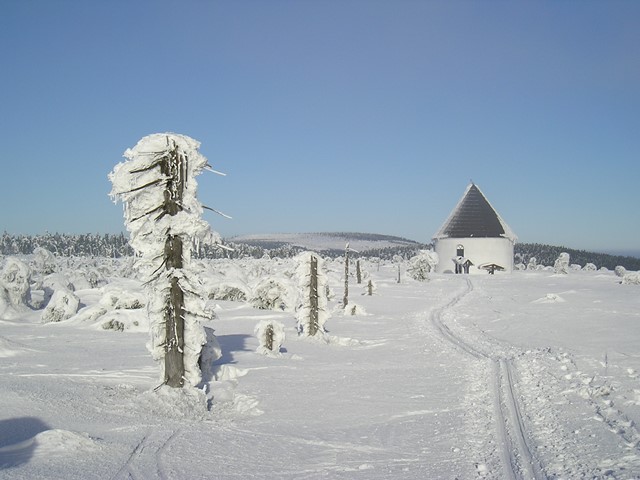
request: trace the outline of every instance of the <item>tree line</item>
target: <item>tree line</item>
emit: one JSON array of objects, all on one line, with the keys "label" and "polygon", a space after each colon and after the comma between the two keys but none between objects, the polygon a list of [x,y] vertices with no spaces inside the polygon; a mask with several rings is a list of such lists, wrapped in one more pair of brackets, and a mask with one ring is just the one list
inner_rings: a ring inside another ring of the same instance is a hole
[{"label": "tree line", "polygon": [[[128,236],[123,233],[113,234],[71,234],[47,233],[40,235],[15,235],[4,232],[0,238],[0,255],[25,255],[32,254],[35,248],[40,247],[60,256],[88,256],[118,258],[133,255],[133,250],[130,246]],[[583,266],[589,263],[612,270],[618,265],[622,265],[628,270],[640,271],[640,258],[607,254],[537,243],[517,243],[514,248],[515,263],[528,264],[530,259],[535,256],[538,265],[552,266],[562,251],[570,254],[571,263]],[[200,258],[261,258],[265,256],[291,259],[307,249],[278,241],[261,244],[253,244],[230,242],[223,242],[227,248],[222,248],[218,245],[200,245],[194,256]],[[391,260],[398,256],[409,260],[421,251],[430,249],[432,244],[416,244],[370,249],[359,253],[359,257]],[[329,249],[316,252],[323,257],[334,258],[344,255],[344,249]]]}]

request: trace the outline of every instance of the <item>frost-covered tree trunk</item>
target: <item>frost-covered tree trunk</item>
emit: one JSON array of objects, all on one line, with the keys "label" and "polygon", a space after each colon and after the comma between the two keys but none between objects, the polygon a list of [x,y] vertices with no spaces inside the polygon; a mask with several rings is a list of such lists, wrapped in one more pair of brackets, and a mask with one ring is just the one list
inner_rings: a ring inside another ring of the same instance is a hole
[{"label": "frost-covered tree trunk", "polygon": [[317,257],[312,255],[310,258],[310,275],[309,298],[309,304],[310,308],[309,317],[309,335],[314,335],[318,332],[319,316],[319,305],[318,298],[319,300],[318,285],[318,264]]},{"label": "frost-covered tree trunk", "polygon": [[357,284],[361,284],[362,282],[362,275],[360,262],[359,258],[356,262],[356,280]]},{"label": "frost-covered tree trunk", "polygon": [[298,331],[309,336],[315,336],[319,333],[325,333],[324,324],[327,318],[327,298],[325,293],[327,288],[327,278],[320,259],[315,255],[308,252],[299,255],[298,277],[300,278],[301,291],[300,306],[297,313],[298,321]]},{"label": "frost-covered tree trunk", "polygon": [[349,275],[349,243],[347,243],[345,249],[345,262],[344,277],[345,275],[344,285],[343,308],[346,308],[348,304],[348,300],[349,282],[348,283]]},{"label": "frost-covered tree trunk", "polygon": [[125,223],[131,234],[130,243],[139,256],[142,269],[147,270],[150,300],[148,305],[151,327],[150,349],[155,358],[163,363],[163,383],[173,387],[181,387],[188,383],[194,386],[201,381],[200,356],[207,337],[199,319],[211,319],[211,314],[204,311],[203,295],[197,293],[199,281],[190,261],[194,244],[203,241],[218,241],[201,216],[203,207],[196,197],[197,184],[194,177],[208,166],[206,158],[197,151],[200,143],[186,136],[174,134],[155,134],[142,138],[135,147],[124,152],[128,161],[118,164],[109,176],[113,184],[112,197],[123,201],[125,208]]}]

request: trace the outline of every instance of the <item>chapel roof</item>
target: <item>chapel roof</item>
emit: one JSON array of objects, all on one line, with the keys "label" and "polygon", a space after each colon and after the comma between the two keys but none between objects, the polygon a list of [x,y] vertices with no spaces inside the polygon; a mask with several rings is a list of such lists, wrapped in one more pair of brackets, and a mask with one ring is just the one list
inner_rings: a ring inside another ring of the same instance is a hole
[{"label": "chapel roof", "polygon": [[446,238],[495,237],[503,237],[515,241],[516,237],[512,231],[492,206],[477,186],[472,182],[467,188],[463,196],[440,229],[432,238],[437,239]]}]

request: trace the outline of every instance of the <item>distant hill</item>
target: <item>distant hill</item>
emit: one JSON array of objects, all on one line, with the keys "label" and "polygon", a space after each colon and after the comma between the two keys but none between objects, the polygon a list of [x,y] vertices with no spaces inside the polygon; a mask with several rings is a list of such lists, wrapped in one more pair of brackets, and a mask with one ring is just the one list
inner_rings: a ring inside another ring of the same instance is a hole
[{"label": "distant hill", "polygon": [[318,252],[335,251],[344,252],[347,242],[351,249],[363,252],[385,248],[408,247],[421,247],[420,243],[400,237],[367,233],[343,232],[313,233],[255,234],[238,236],[227,239],[231,243],[239,243],[266,248],[276,248],[288,245]]}]

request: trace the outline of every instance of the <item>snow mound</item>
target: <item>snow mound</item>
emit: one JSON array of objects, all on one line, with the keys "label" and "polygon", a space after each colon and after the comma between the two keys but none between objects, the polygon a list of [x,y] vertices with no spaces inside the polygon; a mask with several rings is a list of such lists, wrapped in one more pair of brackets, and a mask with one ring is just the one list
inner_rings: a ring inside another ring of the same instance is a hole
[{"label": "snow mound", "polygon": [[59,429],[45,430],[34,437],[36,446],[35,455],[41,454],[45,456],[52,454],[60,455],[61,454],[67,454],[75,456],[84,452],[91,452],[100,448],[96,441],[85,434]]},{"label": "snow mound", "polygon": [[562,303],[566,301],[565,299],[558,295],[556,294],[550,293],[546,295],[546,296],[533,301],[531,303],[537,304],[548,303]]},{"label": "snow mound", "polygon": [[136,406],[139,410],[148,414],[155,418],[166,418],[179,420],[181,419],[197,421],[205,419],[208,415],[208,399],[206,395],[202,390],[195,388],[186,386],[182,388],[174,388],[164,385],[155,390],[145,392],[137,399]]}]

